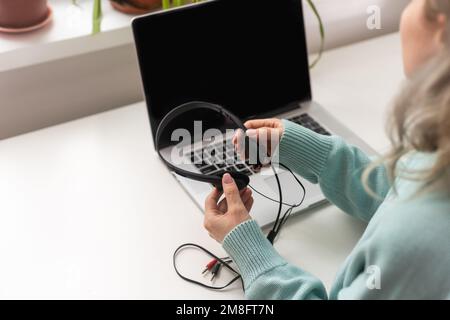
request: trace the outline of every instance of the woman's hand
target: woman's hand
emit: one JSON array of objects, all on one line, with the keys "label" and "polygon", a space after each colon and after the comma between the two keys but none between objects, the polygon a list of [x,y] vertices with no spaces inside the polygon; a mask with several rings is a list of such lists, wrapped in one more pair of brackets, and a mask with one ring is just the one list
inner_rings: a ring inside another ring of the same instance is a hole
[{"label": "woman's hand", "polygon": [[[279,143],[284,132],[284,127],[282,121],[278,119],[272,118],[273,119],[268,119],[252,120],[248,121],[243,125],[248,129],[244,134],[251,139],[257,140],[265,149],[268,155],[272,155],[273,152],[277,147]],[[239,145],[243,142],[243,134],[242,130],[238,130],[234,137],[232,141],[241,156],[244,154],[243,146]]]},{"label": "woman's hand", "polygon": [[248,188],[239,191],[237,186],[232,177],[228,173],[223,176],[222,182],[225,198],[219,202],[219,200],[222,194],[215,188],[207,198],[205,202],[205,207],[204,226],[212,238],[221,243],[224,239],[226,235],[241,223],[251,219],[249,212],[253,204],[253,200],[251,190]]}]

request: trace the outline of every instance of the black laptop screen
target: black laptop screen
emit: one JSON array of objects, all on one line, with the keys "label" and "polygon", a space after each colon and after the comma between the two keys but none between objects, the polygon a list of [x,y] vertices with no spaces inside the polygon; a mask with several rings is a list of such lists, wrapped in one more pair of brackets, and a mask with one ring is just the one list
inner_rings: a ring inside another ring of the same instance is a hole
[{"label": "black laptop screen", "polygon": [[154,135],[159,122],[165,114],[178,105],[191,101],[206,101],[222,105],[243,119],[274,114],[292,106],[294,102],[304,101],[311,98],[308,63],[301,0],[216,0],[185,8],[163,12],[134,20],[133,28],[143,83],[152,129]]}]

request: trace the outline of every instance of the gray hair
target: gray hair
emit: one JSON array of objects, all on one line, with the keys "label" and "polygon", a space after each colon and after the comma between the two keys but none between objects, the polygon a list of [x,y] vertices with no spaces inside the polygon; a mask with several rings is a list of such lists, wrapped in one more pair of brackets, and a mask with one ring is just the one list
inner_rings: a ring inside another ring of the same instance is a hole
[{"label": "gray hair", "polygon": [[[362,177],[365,188],[370,194],[376,196],[369,185],[370,174],[378,165],[385,165],[392,183],[396,177],[401,176],[411,180],[417,180],[424,181],[424,190],[430,187],[436,187],[445,190],[450,190],[450,21],[450,0],[426,0],[426,14],[428,19],[435,19],[438,14],[445,14],[447,18],[447,31],[444,36],[445,45],[441,53],[420,70],[405,86],[395,101],[389,119],[387,127],[392,147],[389,153],[369,166],[364,172]],[[418,170],[401,168],[397,165],[402,157],[414,151],[434,154],[436,159],[432,167]]]}]

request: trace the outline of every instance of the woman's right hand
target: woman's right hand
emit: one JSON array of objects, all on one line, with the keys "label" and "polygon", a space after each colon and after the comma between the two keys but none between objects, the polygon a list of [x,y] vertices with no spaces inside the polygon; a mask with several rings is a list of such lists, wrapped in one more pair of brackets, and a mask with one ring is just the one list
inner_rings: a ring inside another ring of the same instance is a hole
[{"label": "woman's right hand", "polygon": [[[267,119],[252,120],[245,122],[244,126],[248,129],[245,133],[250,139],[254,139],[259,141],[261,143],[262,142],[267,149],[269,155],[271,155],[278,145],[284,132],[284,127],[282,122],[280,119],[273,118]],[[244,134],[239,129],[237,133],[233,138],[232,142],[236,147],[237,150],[241,150],[239,142],[243,140],[239,138],[239,135]],[[260,141],[260,139],[264,139],[266,141]]]}]

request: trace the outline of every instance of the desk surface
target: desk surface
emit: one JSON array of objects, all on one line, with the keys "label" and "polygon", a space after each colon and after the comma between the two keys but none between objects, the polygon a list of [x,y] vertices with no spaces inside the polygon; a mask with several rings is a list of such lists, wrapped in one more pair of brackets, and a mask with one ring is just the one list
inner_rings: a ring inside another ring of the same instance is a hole
[{"label": "desk surface", "polygon": [[[0,142],[0,298],[75,298],[186,299],[243,298],[243,292],[237,285],[226,292],[211,292],[184,282],[176,276],[172,268],[172,252],[180,244],[186,242],[198,243],[218,253],[222,252],[220,246],[209,237],[202,227],[202,214],[157,158],[152,145],[150,131],[144,104],[140,103],[6,140]],[[391,35],[326,53],[312,75],[315,99],[369,143],[379,152],[389,146],[383,130],[384,116],[388,105],[402,78],[401,60],[398,35]],[[364,224],[347,216],[334,206],[330,206],[293,218],[286,227],[275,246],[285,258],[321,278],[329,289],[339,268],[364,230]],[[197,276],[208,259],[195,252],[187,252],[180,260],[184,272]]]}]

